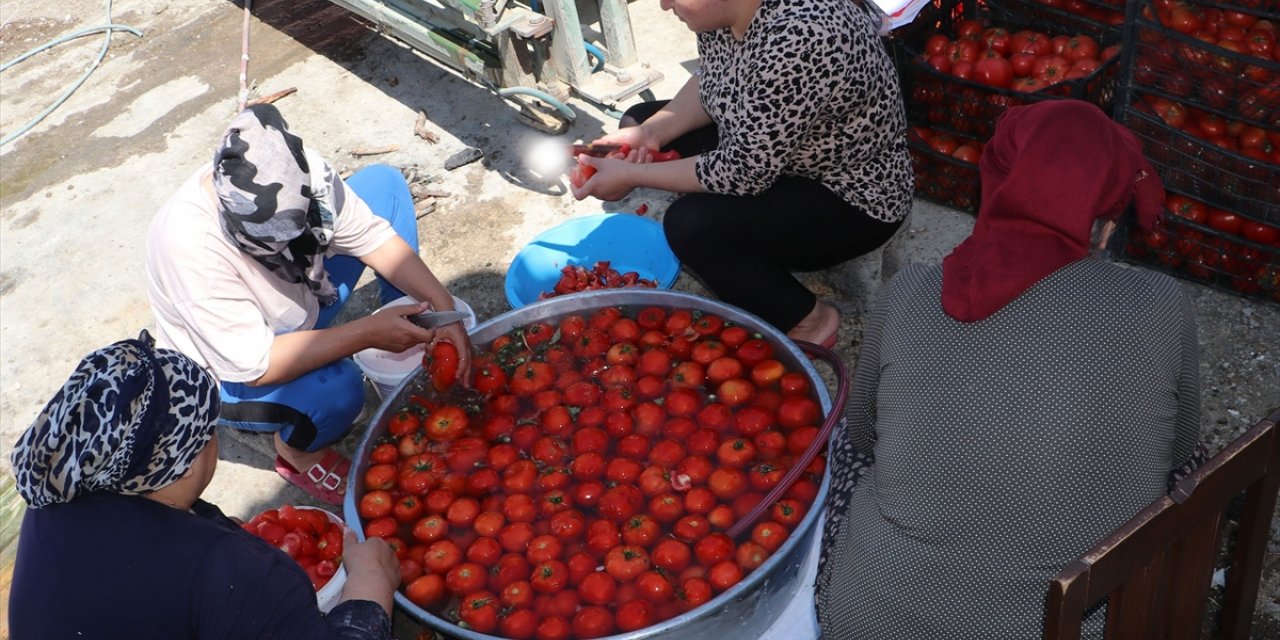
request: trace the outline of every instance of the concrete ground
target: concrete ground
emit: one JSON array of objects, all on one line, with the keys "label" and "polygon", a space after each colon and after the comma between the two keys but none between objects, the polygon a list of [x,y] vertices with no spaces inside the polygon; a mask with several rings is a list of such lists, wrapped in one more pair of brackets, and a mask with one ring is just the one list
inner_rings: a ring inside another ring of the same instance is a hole
[{"label": "concrete ground", "polygon": [[[211,158],[214,143],[236,108],[243,10],[239,3],[192,0],[125,0],[115,3],[112,22],[139,28],[143,38],[117,32],[103,62],[69,101],[17,141],[0,148],[0,453],[7,450],[86,352],[152,326],[143,273],[143,242],[150,218],[178,184]],[[253,3],[249,78],[258,96],[297,87],[277,104],[295,131],[343,171],[380,161],[407,170],[431,193],[421,203],[420,233],[425,260],[454,293],[469,302],[483,321],[509,309],[501,288],[506,266],[521,246],[540,230],[578,214],[633,210],[645,202],[659,216],[670,195],[644,190],[617,204],[573,200],[562,181],[532,175],[523,162],[528,145],[545,136],[515,122],[515,108],[494,94],[378,33],[325,0],[259,0]],[[1280,403],[1280,308],[1187,284],[1201,314],[1206,438],[1215,451]],[[76,40],[8,69],[0,79],[0,134],[7,135],[38,114],[97,58],[101,35]],[[272,472],[267,438],[226,431],[221,466],[206,496],[230,514],[247,517],[268,506],[306,502],[306,497]],[[106,3],[98,0],[17,0],[0,5],[0,60],[6,61],[55,37],[107,22]],[[661,98],[673,94],[697,63],[689,32],[653,0],[637,0],[629,5],[640,56],[666,77],[653,90]],[[971,216],[919,201],[901,243],[908,259],[935,263],[969,232]],[[1271,540],[1254,637],[1280,635],[1280,537]],[[863,305],[831,274],[812,274],[806,281],[847,310],[840,352],[854,362]],[[615,119],[581,99],[569,101],[579,115],[565,139],[590,139],[615,128]],[[481,161],[446,170],[445,159],[470,147],[482,152]],[[374,287],[362,286],[348,317],[373,310]],[[412,135],[417,112],[425,110],[436,143]],[[397,151],[376,156],[354,156],[352,150],[397,144]],[[700,292],[698,282],[683,274],[675,287]],[[397,625],[400,637],[414,637],[412,625],[402,618]],[[350,449],[358,443],[361,423],[342,445]],[[378,407],[371,394],[363,424]]]}]

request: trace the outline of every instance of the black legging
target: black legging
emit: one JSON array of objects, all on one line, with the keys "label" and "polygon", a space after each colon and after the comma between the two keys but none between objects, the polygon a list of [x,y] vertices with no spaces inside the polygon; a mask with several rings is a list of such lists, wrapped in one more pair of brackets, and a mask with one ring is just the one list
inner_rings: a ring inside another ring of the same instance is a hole
[{"label": "black legging", "polygon": [[[767,190],[753,197],[703,193],[688,194],[677,199],[666,211],[663,224],[665,235],[674,253],[722,300],[752,312],[784,332],[790,330],[812,310],[818,298],[792,275],[792,271],[814,271],[829,268],[870,252],[886,243],[901,225],[901,221],[890,223],[877,220],[845,201],[814,179],[783,175]],[[708,125],[678,138],[665,148],[678,150],[684,158],[714,149],[719,140],[715,125]],[[667,103],[661,101],[637,104],[623,115],[641,123]]]}]

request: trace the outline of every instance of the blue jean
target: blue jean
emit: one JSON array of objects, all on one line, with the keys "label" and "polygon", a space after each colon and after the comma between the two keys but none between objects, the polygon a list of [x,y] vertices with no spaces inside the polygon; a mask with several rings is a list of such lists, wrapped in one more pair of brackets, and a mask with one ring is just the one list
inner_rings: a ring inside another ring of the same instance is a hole
[{"label": "blue jean", "polygon": [[[363,373],[350,357],[344,357],[283,384],[252,387],[243,383],[224,382],[221,386],[222,406],[220,423],[235,428],[264,432],[277,432],[290,447],[307,451],[316,451],[328,446],[345,436],[364,404]],[[407,185],[399,171],[386,165],[372,165],[359,171],[346,180],[348,185],[370,208],[374,214],[388,221],[399,236],[416,251],[418,247],[417,224],[413,201]],[[348,256],[335,256],[325,259],[325,268],[338,292],[338,299],[334,304],[321,308],[315,328],[322,329],[329,327],[348,300],[366,265],[358,259]],[[379,275],[381,304],[385,304],[405,295]]]}]

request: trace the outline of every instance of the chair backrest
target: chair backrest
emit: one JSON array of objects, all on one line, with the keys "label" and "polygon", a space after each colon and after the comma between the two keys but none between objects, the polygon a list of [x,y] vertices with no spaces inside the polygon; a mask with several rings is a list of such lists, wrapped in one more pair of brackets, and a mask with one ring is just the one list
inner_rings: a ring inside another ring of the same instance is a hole
[{"label": "chair backrest", "polygon": [[1280,485],[1280,410],[1276,410],[1181,481],[1169,496],[1162,496],[1057,574],[1050,582],[1043,637],[1047,640],[1076,640],[1080,635],[1083,612],[1107,598],[1106,637],[1126,640],[1199,638],[1225,511],[1233,497],[1245,493],[1237,537],[1231,556],[1217,638],[1245,639],[1249,635],[1262,567],[1262,558]]}]

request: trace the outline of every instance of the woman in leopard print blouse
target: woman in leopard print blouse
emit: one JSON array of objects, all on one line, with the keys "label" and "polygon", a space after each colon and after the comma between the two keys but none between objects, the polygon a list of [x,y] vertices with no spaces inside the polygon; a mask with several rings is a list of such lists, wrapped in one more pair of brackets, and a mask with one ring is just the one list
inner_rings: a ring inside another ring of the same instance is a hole
[{"label": "woman in leopard print blouse", "polygon": [[[634,151],[626,158],[580,158],[598,172],[574,191],[575,197],[617,200],[641,186],[684,193],[665,213],[664,230],[675,253],[722,299],[757,314],[795,339],[834,345],[840,316],[794,278],[791,272],[825,269],[876,249],[894,234],[910,210],[913,177],[906,145],[904,108],[895,70],[877,34],[877,20],[856,0],[663,0],[663,5],[697,33],[701,67],[671,101],[638,104],[626,113],[620,130],[597,141],[629,144]],[[661,163],[649,162],[655,149],[676,149],[684,159]]]}]

